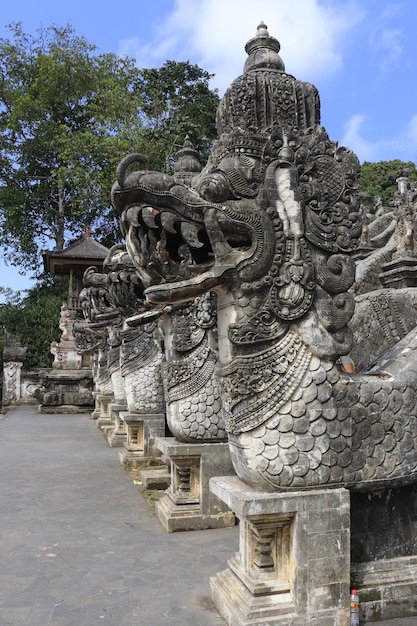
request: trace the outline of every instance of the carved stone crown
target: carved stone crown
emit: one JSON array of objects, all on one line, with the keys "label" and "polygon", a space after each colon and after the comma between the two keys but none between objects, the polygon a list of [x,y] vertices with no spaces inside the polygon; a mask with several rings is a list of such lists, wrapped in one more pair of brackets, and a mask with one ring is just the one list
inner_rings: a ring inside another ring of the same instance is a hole
[{"label": "carved stone crown", "polygon": [[269,35],[266,25],[262,22],[258,27],[256,36],[246,44],[245,49],[248,55],[244,68],[244,73],[231,84],[220,103],[217,114],[217,125],[219,134],[237,131],[244,135],[247,133],[268,136],[272,129],[286,125],[299,128],[300,132],[320,123],[320,105],[318,92],[312,84],[300,81],[285,72],[285,66],[279,54],[280,46],[278,40]]}]

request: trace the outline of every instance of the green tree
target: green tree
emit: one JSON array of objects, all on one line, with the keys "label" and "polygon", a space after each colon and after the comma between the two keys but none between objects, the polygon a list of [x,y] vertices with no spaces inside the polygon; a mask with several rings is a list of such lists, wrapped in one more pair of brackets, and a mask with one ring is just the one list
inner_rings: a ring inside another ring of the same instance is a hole
[{"label": "green tree", "polygon": [[361,167],[360,180],[360,186],[361,190],[370,194],[372,201],[377,195],[381,196],[382,203],[384,207],[388,207],[390,203],[393,199],[398,187],[396,181],[400,169],[407,168],[410,173],[409,179],[412,181],[417,181],[417,174],[416,165],[412,162],[405,162],[398,160],[390,160],[392,161],[368,162],[364,162]]},{"label": "green tree", "polygon": [[182,147],[185,136],[188,135],[195,148],[200,152],[202,164],[206,162],[213,141],[216,136],[215,116],[219,100],[217,90],[210,89],[209,83],[213,75],[188,62],[177,62],[168,60],[160,69],[141,69],[138,88],[143,101],[142,110],[142,152],[147,158],[151,169],[170,171],[173,163],[172,157]]},{"label": "green tree", "polygon": [[9,26],[13,39],[0,39],[0,241],[11,263],[32,270],[39,265],[39,249],[54,247],[60,251],[63,247],[65,238],[79,237],[87,223],[104,235],[116,225],[115,218],[111,213],[110,192],[117,164],[126,153],[135,150],[141,124],[140,110],[142,98],[137,89],[139,73],[132,59],[118,57],[112,54],[96,55],[94,46],[75,34],[71,26],[40,28],[34,36],[25,34],[19,23]]},{"label": "green tree", "polygon": [[7,301],[0,305],[0,349],[2,354],[4,342],[4,331],[11,333],[23,346],[28,348],[24,366],[28,368],[33,367],[51,367],[53,359],[50,349],[51,343],[60,339],[59,319],[62,303],[66,300],[68,291],[68,279],[60,277],[53,278],[45,276],[38,283],[36,287],[30,290],[24,295],[19,292],[13,292],[9,289],[0,288],[0,295]]},{"label": "green tree", "polygon": [[70,241],[80,237],[86,224],[91,225],[94,236],[108,246],[119,239],[118,222],[111,208],[110,193],[118,163],[128,152],[143,152],[153,169],[164,170],[172,165],[171,157],[180,149],[187,133],[205,160],[215,133],[215,113],[219,97],[209,86],[211,75],[195,65],[167,61],[162,68],[139,70],[132,59],[109,54],[96,54],[96,47],[75,34],[71,26],[39,28],[34,35],[25,34],[19,22],[10,26],[11,39],[0,39],[0,242],[10,264],[39,273],[41,248],[60,250]]}]

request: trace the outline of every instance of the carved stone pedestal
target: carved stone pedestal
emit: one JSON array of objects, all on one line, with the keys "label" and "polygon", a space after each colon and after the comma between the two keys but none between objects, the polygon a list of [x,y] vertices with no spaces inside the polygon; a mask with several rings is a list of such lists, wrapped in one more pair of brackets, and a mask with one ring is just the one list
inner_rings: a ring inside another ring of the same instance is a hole
[{"label": "carved stone pedestal", "polygon": [[114,400],[114,396],[109,394],[102,394],[98,393],[96,396],[96,407],[94,413],[98,412],[97,423],[97,427],[101,429],[112,424],[112,420],[109,406]]},{"label": "carved stone pedestal", "polygon": [[96,420],[100,417],[101,413],[101,408],[100,403],[98,400],[98,392],[94,391],[93,390],[93,395],[95,399],[95,404],[93,412],[91,414],[91,419]]},{"label": "carved stone pedestal", "polygon": [[210,490],[234,511],[240,522],[240,552],[229,560],[229,568],[211,579],[212,597],[219,612],[229,625],[238,626],[258,625],[267,626],[349,626],[350,620],[350,496],[346,489],[329,489],[283,493],[267,493],[252,489],[234,477],[214,477],[210,482]]},{"label": "carved stone pedestal", "polygon": [[363,623],[401,618],[413,617],[417,624],[417,535],[416,531],[417,511],[417,489],[415,483],[372,493],[351,493],[351,574],[352,586],[358,590],[360,602],[360,616]]},{"label": "carved stone pedestal", "polygon": [[170,462],[171,470],[171,484],[163,498],[156,503],[156,513],[158,518],[167,532],[216,528],[222,528],[234,526],[235,520],[234,515],[226,505],[209,491],[209,481],[212,476],[219,474],[234,474],[227,443],[198,443],[188,444],[179,442],[173,437],[166,437],[157,439],[157,444],[166,462]]},{"label": "carved stone pedestal", "polygon": [[385,288],[394,288],[417,287],[417,263],[416,258],[412,257],[403,257],[384,264],[381,269],[383,269],[379,277]]},{"label": "carved stone pedestal", "polygon": [[119,447],[123,446],[126,440],[127,436],[124,423],[120,416],[121,412],[125,411],[127,407],[126,404],[112,403],[109,406],[112,419],[112,425],[104,427],[104,430],[107,436],[108,443],[110,447]]},{"label": "carved stone pedestal", "polygon": [[352,565],[352,576],[354,584],[358,583],[360,602],[360,616],[364,623],[394,619],[400,617],[409,617],[417,615],[417,556],[409,556]]},{"label": "carved stone pedestal", "polygon": [[143,464],[148,460],[159,458],[162,454],[156,444],[157,438],[163,437],[165,433],[165,414],[138,414],[127,412],[120,412],[120,419],[124,422],[124,426],[126,434],[126,440],[123,445],[123,449],[119,454],[119,458],[122,465],[127,464],[133,467]]}]

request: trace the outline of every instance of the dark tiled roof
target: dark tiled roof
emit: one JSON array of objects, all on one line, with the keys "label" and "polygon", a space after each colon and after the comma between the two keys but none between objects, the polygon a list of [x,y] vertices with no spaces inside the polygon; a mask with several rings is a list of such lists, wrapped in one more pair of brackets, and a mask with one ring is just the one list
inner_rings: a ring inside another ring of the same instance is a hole
[{"label": "dark tiled roof", "polygon": [[91,265],[102,267],[103,263],[109,252],[108,248],[93,239],[89,236],[84,236],[83,238],[72,243],[61,251],[43,251],[42,254],[45,271],[54,274],[69,274],[72,269],[76,270],[78,274],[82,273],[85,269]]},{"label": "dark tiled roof", "polygon": [[46,253],[56,257],[63,257],[100,259],[104,260],[108,256],[109,249],[103,245],[89,237],[83,237],[83,238],[71,244],[61,252],[54,252]]}]

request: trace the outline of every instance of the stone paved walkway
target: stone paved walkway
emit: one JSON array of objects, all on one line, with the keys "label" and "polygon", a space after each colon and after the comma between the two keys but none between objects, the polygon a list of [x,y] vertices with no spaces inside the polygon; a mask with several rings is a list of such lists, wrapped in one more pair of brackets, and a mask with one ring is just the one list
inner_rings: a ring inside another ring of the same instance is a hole
[{"label": "stone paved walkway", "polygon": [[237,529],[167,534],[119,462],[117,449],[108,447],[95,422],[86,415],[38,415],[32,407],[20,407],[0,418],[1,457],[0,463],[0,626],[91,626],[98,624],[117,626],[151,626],[166,625],[193,626],[220,626],[224,623],[218,615],[210,599],[209,578],[225,568],[227,560],[237,549]]},{"label": "stone paved walkway", "polygon": [[[0,417],[0,626],[139,626],[220,626],[225,623],[218,615],[210,599],[209,577],[226,568],[227,559],[237,551],[238,528],[167,534],[118,461],[118,450],[109,448],[95,423],[86,415],[38,415],[33,407],[20,407]],[[417,626],[417,618],[384,622],[380,626]]]}]

